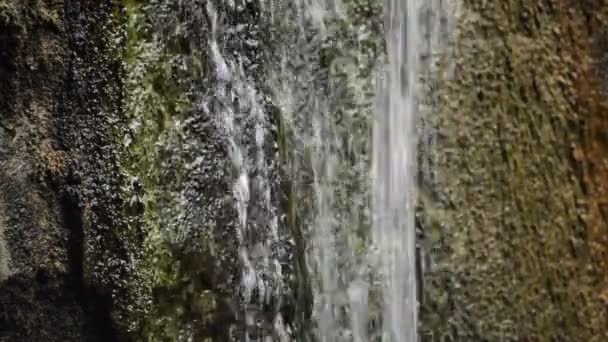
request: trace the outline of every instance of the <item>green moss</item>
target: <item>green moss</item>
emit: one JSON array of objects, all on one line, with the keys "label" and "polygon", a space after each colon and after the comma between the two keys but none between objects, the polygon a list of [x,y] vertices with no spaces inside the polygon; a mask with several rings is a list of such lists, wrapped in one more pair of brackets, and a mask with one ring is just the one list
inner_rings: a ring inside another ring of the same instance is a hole
[{"label": "green moss", "polygon": [[179,281],[179,269],[176,265],[176,259],[169,245],[160,232],[159,200],[163,190],[161,183],[161,170],[162,152],[160,148],[166,138],[167,131],[172,129],[173,120],[189,110],[190,103],[184,91],[176,82],[171,60],[175,55],[163,43],[155,38],[146,21],[150,9],[141,1],[127,1],[125,5],[127,14],[126,48],[124,58],[126,62],[126,107],[129,129],[124,136],[125,152],[122,156],[122,164],[126,174],[127,181],[123,189],[125,198],[131,199],[125,204],[125,214],[130,218],[129,225],[131,231],[143,235],[143,251],[139,265],[140,279],[131,285],[133,292],[145,292],[142,296],[148,300],[146,308],[132,313],[133,331],[139,338],[156,340],[155,335],[150,335],[150,326],[166,319],[160,316],[159,305],[153,294],[153,290],[162,287],[169,287]]},{"label": "green moss", "polygon": [[[174,147],[180,152],[185,147],[182,143],[183,128],[175,123],[185,120],[191,109],[190,81],[203,72],[199,54],[191,49],[185,37],[180,35],[172,25],[182,25],[174,22],[157,23],[158,18],[175,16],[174,9],[163,2],[128,1],[126,5],[128,21],[127,44],[125,55],[127,78],[127,99],[126,104],[131,128],[124,143],[127,151],[123,156],[123,164],[132,185],[127,185],[124,190],[133,201],[125,207],[126,212],[132,215],[131,230],[143,232],[144,238],[144,248],[139,270],[145,277],[145,284],[150,300],[147,310],[134,313],[132,319],[138,323],[136,334],[140,340],[171,341],[185,334],[204,334],[208,327],[218,322],[212,321],[219,311],[226,310],[218,303],[217,294],[211,290],[209,282],[215,271],[208,268],[214,264],[214,256],[206,236],[201,238],[200,247],[192,249],[175,243],[164,226],[181,215],[181,208],[174,198],[186,173],[187,156],[175,156]],[[170,159],[174,160],[168,170],[164,163]],[[143,205],[143,215],[138,208]]]}]

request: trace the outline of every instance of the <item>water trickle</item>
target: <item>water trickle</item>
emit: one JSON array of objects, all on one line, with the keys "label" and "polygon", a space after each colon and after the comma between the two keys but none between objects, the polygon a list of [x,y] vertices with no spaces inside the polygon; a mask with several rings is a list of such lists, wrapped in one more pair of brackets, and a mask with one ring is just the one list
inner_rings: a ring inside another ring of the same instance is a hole
[{"label": "water trickle", "polygon": [[211,103],[214,111],[212,115],[223,132],[225,145],[232,163],[231,171],[232,185],[231,190],[238,219],[236,232],[238,245],[238,261],[241,268],[239,293],[240,301],[236,315],[241,324],[238,338],[245,341],[269,340],[288,341],[288,335],[280,312],[281,298],[283,287],[283,275],[278,248],[282,238],[279,233],[275,202],[272,197],[273,163],[275,151],[269,145],[270,124],[265,96],[260,90],[258,77],[260,58],[259,36],[253,33],[261,23],[251,20],[239,24],[240,19],[253,12],[257,6],[251,2],[227,2],[221,14],[226,18],[230,9],[231,21],[219,25],[220,14],[209,0],[206,9],[210,24],[209,53],[214,79],[209,95],[202,100],[208,108]]}]

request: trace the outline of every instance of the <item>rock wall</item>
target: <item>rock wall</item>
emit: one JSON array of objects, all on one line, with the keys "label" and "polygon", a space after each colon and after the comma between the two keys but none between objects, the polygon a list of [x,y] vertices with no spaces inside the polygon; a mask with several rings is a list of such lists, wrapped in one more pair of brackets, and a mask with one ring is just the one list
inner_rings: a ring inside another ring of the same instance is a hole
[{"label": "rock wall", "polygon": [[465,0],[460,14],[455,49],[450,58],[454,66],[452,77],[439,80],[434,127],[438,130],[432,158],[437,176],[436,193],[443,193],[425,203],[427,220],[425,230],[436,232],[432,245],[436,266],[426,279],[425,303],[422,309],[423,333],[426,340],[481,341],[602,341],[607,339],[606,281],[607,215],[606,197],[607,145],[605,131],[607,127],[605,63],[607,6],[605,1],[542,0],[538,1],[487,1]]},{"label": "rock wall", "polygon": [[125,224],[122,213],[121,176],[117,164],[115,130],[122,114],[119,52],[114,47],[113,35],[117,32],[119,8],[109,1],[92,2],[70,1],[3,1],[0,5],[0,228],[0,331],[0,341],[110,341],[120,339],[119,328],[111,323],[113,313],[120,315],[125,288],[123,282],[132,269],[132,256],[128,244],[132,241],[123,228]]},{"label": "rock wall", "polygon": [[[229,138],[217,118],[225,102],[214,93],[219,78],[210,51],[212,19],[206,2],[126,1],[0,1],[0,203],[0,341],[59,341],[176,340],[179,336],[205,340],[230,340],[247,331],[251,334],[266,334],[274,328],[276,313],[282,313],[285,324],[295,329],[294,297],[291,288],[297,286],[290,236],[297,233],[280,219],[279,239],[265,247],[270,255],[257,255],[259,260],[269,257],[281,264],[280,280],[261,265],[254,270],[275,293],[272,300],[259,302],[244,300],[237,228],[238,215],[232,190],[236,175],[231,159]],[[264,151],[265,177],[259,167],[250,170],[252,200],[248,206],[247,253],[254,255],[267,240],[273,216],[288,190],[280,173],[278,151],[272,146],[276,135],[273,112],[262,100],[266,140],[258,147],[251,147],[258,127],[245,122],[240,138],[249,159]],[[252,64],[243,66],[253,88],[261,92],[261,52],[253,47],[242,49],[229,28],[245,27],[250,39],[260,41],[260,9],[254,5],[227,7],[218,2],[217,11],[226,29],[213,38],[224,44],[222,53],[239,53]],[[262,181],[266,181],[273,202],[263,204]]]},{"label": "rock wall", "polygon": [[[71,341],[174,340],[181,334],[204,340],[225,340],[253,327],[245,322],[239,287],[241,265],[237,262],[236,212],[228,193],[232,179],[225,139],[198,104],[201,97],[191,91],[211,89],[214,65],[208,60],[208,15],[192,6],[172,7],[160,0],[142,1],[12,0],[0,2],[0,341]],[[434,266],[425,276],[420,332],[426,340],[480,341],[559,340],[606,341],[607,300],[607,164],[606,39],[608,6],[605,1],[523,0],[495,1],[465,0],[459,13],[456,46],[444,65],[454,66],[450,74],[438,71],[432,86],[439,91],[431,104],[435,115],[426,116],[434,144],[427,160],[432,171],[421,185],[423,197],[420,224],[427,237]],[[296,188],[275,164],[271,173],[274,205],[286,213],[281,239],[274,247],[280,257],[287,286],[283,296],[268,306],[255,304],[247,307],[263,323],[259,333],[267,332],[276,311],[283,313],[287,324],[306,326],[312,301],[306,271],[304,217],[296,208]],[[289,159],[281,114],[266,103],[271,140],[277,140],[284,162]],[[260,12],[254,5],[231,17],[232,24],[248,25],[259,20]],[[252,205],[248,210],[263,221],[269,209]],[[269,165],[278,160],[277,152],[268,141]],[[253,24],[247,32],[267,43]],[[267,226],[250,239],[262,242]],[[247,57],[266,59],[253,47]],[[263,75],[264,70],[251,66],[251,75]],[[294,246],[284,243],[294,237]]]}]

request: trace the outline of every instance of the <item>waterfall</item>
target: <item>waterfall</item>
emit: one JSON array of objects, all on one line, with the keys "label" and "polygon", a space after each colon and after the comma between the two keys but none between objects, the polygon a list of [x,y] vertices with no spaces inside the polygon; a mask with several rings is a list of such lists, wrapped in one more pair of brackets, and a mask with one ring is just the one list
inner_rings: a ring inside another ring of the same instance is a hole
[{"label": "waterfall", "polygon": [[[283,283],[282,268],[272,248],[281,240],[278,214],[272,197],[266,144],[272,131],[271,120],[283,122],[285,172],[295,189],[290,200],[295,210],[285,214],[296,216],[305,241],[307,266],[310,271],[313,295],[311,333],[316,342],[416,342],[417,336],[416,228],[415,224],[417,156],[420,132],[419,101],[423,90],[421,75],[432,59],[426,58],[436,47],[433,42],[441,25],[436,24],[444,2],[440,0],[387,0],[365,5],[334,0],[302,0],[291,2],[262,1],[257,30],[266,30],[266,37],[248,43],[258,52],[251,64],[262,63],[263,82],[242,64],[248,61],[242,53],[230,55],[229,50],[218,45],[215,10],[209,4],[207,11],[212,24],[209,47],[215,78],[213,93],[215,111],[224,131],[234,171],[232,191],[238,215],[239,262],[242,268],[240,293],[246,339],[269,338],[284,341],[296,339],[283,325],[280,311]],[[273,302],[272,331],[256,327],[260,315]],[[269,118],[267,101],[277,108],[279,118]],[[240,31],[237,26],[225,29],[227,37]]]},{"label": "waterfall", "polygon": [[[171,268],[170,279],[160,285],[170,288],[165,298],[183,298],[179,305],[193,309],[161,325],[168,328],[157,334],[170,336],[177,330],[185,339],[222,332],[222,339],[252,341],[387,342],[417,342],[418,289],[416,230],[415,222],[419,140],[427,140],[420,124],[429,111],[423,109],[427,93],[424,80],[435,52],[447,0],[285,0],[156,0],[143,7],[150,15],[143,31],[150,30],[149,41],[136,46],[145,52],[130,74],[138,80],[149,82],[150,104],[137,117],[133,126],[143,125],[137,120],[150,116],[143,124],[161,130],[163,170],[158,177],[168,183],[159,195],[162,206],[158,233],[178,259],[184,258],[183,268]],[[180,110],[167,106],[168,116],[159,124],[154,115],[158,93],[166,91],[180,95]],[[200,317],[224,316],[219,328],[209,317],[201,324]],[[150,67],[150,75],[140,72]]]},{"label": "waterfall", "polygon": [[373,202],[372,238],[380,256],[379,260],[382,274],[383,308],[383,340],[411,342],[417,341],[417,314],[415,258],[416,241],[415,214],[416,195],[415,186],[417,135],[416,131],[418,70],[419,60],[418,48],[419,38],[418,15],[420,7],[419,0],[385,0],[386,17],[385,26],[386,48],[388,61],[383,79],[378,88],[378,104],[376,109],[373,133],[372,180]]},{"label": "waterfall", "polygon": [[[325,342],[417,342],[417,251],[415,218],[416,208],[419,136],[425,135],[420,124],[420,99],[425,94],[423,73],[432,69],[433,54],[441,47],[436,38],[444,27],[440,22],[445,15],[446,0],[388,0],[366,3],[331,0],[300,0],[291,2],[263,1],[260,23],[267,31],[263,54],[265,88],[284,125],[286,172],[295,189],[291,199],[294,211],[286,214],[297,217],[305,239],[307,266],[310,270],[313,294],[312,313],[314,340]],[[234,148],[240,174],[234,186],[241,222],[241,234],[247,234],[250,173],[246,167],[258,169],[256,183],[269,190],[262,146],[265,140],[267,120],[258,104],[262,101],[252,89],[235,94],[242,104],[250,104],[247,112],[255,127],[254,154],[247,159],[241,144]],[[253,289],[262,294],[266,289],[259,276],[261,266],[252,266],[251,257],[254,247],[241,237],[244,293],[249,302]],[[243,72],[232,66],[227,73],[235,85],[247,85]],[[277,241],[277,218],[273,217],[268,241]],[[270,191],[266,190],[255,200],[271,207]],[[239,141],[239,133],[231,131],[231,141]],[[271,278],[282,279],[278,266]],[[275,332],[275,336],[287,336],[283,332]]]},{"label": "waterfall", "polygon": [[428,108],[421,111],[430,86],[422,80],[434,71],[435,54],[441,52],[448,8],[446,0],[384,0],[365,4],[343,1],[310,0],[296,1],[293,5],[273,6],[273,26],[278,28],[274,41],[278,42],[275,61],[268,79],[274,102],[280,109],[287,125],[290,156],[290,173],[296,186],[297,216],[306,218],[300,222],[307,238],[307,260],[312,275],[314,340],[326,342],[413,342],[418,341],[417,330],[418,319],[417,280],[417,231],[415,220],[419,168],[417,164],[420,137],[428,135],[419,113],[430,114]]}]

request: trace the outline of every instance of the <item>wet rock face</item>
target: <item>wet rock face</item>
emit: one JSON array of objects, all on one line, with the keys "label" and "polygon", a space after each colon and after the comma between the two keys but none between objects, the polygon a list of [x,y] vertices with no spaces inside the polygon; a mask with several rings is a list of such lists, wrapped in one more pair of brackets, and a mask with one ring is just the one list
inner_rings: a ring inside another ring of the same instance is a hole
[{"label": "wet rock face", "polygon": [[[142,319],[142,334],[154,340],[188,336],[194,339],[232,340],[240,338],[247,331],[253,335],[272,334],[276,312],[292,310],[286,297],[292,296],[287,285],[292,283],[289,239],[291,233],[284,224],[279,224],[277,241],[272,241],[272,228],[280,219],[275,211],[283,189],[279,188],[279,169],[271,111],[263,89],[264,62],[262,53],[260,5],[257,1],[194,1],[177,4],[172,1],[159,0],[130,5],[130,15],[136,22],[130,29],[127,95],[128,116],[132,123],[134,139],[126,148],[135,158],[126,161],[130,175],[141,179],[147,198],[144,224],[147,230],[145,263],[151,271],[149,282],[153,299],[149,314]],[[250,266],[255,272],[253,285],[244,286],[243,270]],[[280,262],[282,273],[274,273],[277,267],[268,259]],[[247,193],[248,201],[238,201],[244,189]],[[245,187],[236,189],[242,180]]]},{"label": "wet rock face", "polygon": [[126,237],[120,235],[122,206],[118,184],[120,180],[113,151],[113,130],[120,112],[120,93],[119,68],[110,44],[114,20],[110,17],[114,7],[111,2],[85,3],[78,1],[9,1],[0,5],[0,107],[1,114],[0,140],[0,339],[8,341],[109,341],[117,339],[110,317],[110,306],[119,304],[111,298],[120,296],[120,280],[130,267],[125,249]]}]

